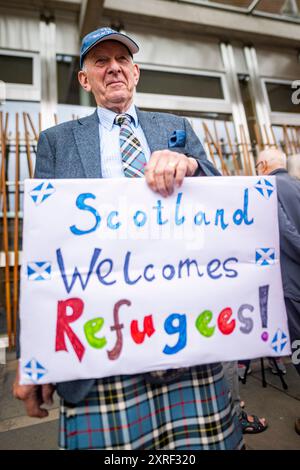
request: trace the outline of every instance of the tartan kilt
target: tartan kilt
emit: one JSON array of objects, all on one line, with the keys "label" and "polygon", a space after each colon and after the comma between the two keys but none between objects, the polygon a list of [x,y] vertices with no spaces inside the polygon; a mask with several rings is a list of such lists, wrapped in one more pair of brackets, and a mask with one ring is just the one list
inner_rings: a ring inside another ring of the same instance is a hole
[{"label": "tartan kilt", "polygon": [[165,384],[155,384],[147,382],[142,374],[134,375],[121,375],[97,380],[86,398],[75,405],[68,405],[62,399],[60,411],[60,440],[59,445],[61,449],[151,450],[226,450],[241,449],[243,445],[242,435],[237,416],[234,411],[226,383],[224,379],[222,365],[217,364],[187,368],[181,377],[173,383]]}]

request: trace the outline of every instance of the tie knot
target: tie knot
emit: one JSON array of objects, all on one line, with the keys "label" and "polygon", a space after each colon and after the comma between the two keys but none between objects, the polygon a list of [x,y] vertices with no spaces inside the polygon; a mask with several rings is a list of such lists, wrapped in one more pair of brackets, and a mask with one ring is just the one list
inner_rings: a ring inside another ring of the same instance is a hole
[{"label": "tie knot", "polygon": [[119,125],[120,126],[124,124],[130,125],[131,121],[131,119],[129,115],[124,114],[120,114],[115,117],[115,123]]}]

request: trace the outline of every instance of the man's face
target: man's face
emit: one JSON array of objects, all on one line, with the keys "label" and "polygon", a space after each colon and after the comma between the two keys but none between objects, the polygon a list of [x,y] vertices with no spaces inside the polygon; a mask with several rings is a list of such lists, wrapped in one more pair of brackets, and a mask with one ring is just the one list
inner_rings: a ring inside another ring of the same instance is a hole
[{"label": "man's face", "polygon": [[87,91],[92,92],[98,105],[119,113],[125,112],[132,103],[134,91],[139,79],[140,72],[138,66],[134,64],[127,48],[122,44],[116,41],[104,41],[92,48],[85,58],[84,65],[84,70],[80,71],[78,76],[81,86]]}]

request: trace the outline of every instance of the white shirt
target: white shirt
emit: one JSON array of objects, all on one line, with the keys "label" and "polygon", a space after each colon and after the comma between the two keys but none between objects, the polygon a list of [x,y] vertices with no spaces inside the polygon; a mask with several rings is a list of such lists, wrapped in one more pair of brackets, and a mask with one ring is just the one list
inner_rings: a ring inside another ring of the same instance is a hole
[{"label": "white shirt", "polygon": [[[99,119],[99,128],[100,146],[101,162],[102,178],[110,178],[125,177],[123,170],[120,148],[119,138],[120,130],[120,126],[114,122],[117,113],[107,109],[99,107],[97,107],[97,111]],[[144,133],[139,123],[135,107],[133,103],[125,113],[131,117],[131,125],[134,133],[140,142],[147,162],[149,161],[151,153]]]}]

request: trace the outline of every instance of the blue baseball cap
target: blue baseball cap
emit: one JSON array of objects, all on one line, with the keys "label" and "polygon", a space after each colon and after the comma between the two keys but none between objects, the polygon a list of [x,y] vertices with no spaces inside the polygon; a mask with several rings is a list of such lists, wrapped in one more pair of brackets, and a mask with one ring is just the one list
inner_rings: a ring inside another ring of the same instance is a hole
[{"label": "blue baseball cap", "polygon": [[83,65],[84,58],[89,51],[96,45],[101,42],[107,40],[114,40],[120,42],[126,46],[131,54],[135,54],[139,51],[139,47],[131,38],[124,34],[114,30],[108,27],[103,27],[91,32],[84,37],[82,41],[80,53],[80,69]]}]

